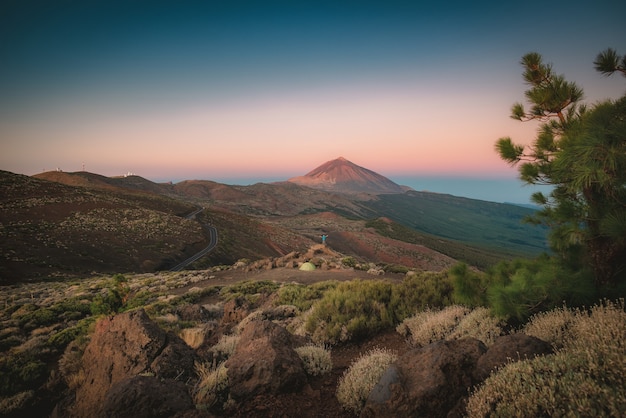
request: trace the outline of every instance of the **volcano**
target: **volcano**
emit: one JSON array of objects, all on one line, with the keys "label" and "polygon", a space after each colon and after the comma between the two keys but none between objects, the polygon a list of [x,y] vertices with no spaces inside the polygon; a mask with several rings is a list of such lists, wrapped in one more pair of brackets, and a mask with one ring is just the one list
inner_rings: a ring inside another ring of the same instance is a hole
[{"label": "volcano", "polygon": [[387,178],[375,172],[357,165],[340,156],[339,158],[326,162],[305,175],[292,178],[287,181],[300,185],[321,190],[344,193],[358,193],[387,194],[404,193],[406,189]]}]

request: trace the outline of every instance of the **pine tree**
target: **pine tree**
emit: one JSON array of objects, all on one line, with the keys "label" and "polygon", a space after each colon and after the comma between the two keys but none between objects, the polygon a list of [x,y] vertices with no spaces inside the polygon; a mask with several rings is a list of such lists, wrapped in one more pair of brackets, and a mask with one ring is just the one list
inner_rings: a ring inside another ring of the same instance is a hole
[{"label": "pine tree", "polygon": [[[520,102],[512,107],[512,118],[522,121],[539,120],[541,124],[536,138],[530,146],[516,145],[507,137],[499,139],[495,147],[503,160],[518,166],[521,180],[529,184],[542,184],[554,186],[549,196],[539,193],[533,195],[532,200],[543,207],[531,221],[545,223],[551,228],[550,241],[553,250],[569,265],[592,268],[597,287],[613,287],[626,277],[626,96],[615,102],[607,101],[588,109],[581,102],[584,92],[575,84],[554,73],[552,66],[543,62],[541,55],[532,52],[522,57],[523,77],[529,88],[524,94],[532,106],[528,112]],[[609,75],[616,71],[626,74],[626,56],[620,58],[615,51],[609,49],[598,55],[594,63],[597,70]]]}]

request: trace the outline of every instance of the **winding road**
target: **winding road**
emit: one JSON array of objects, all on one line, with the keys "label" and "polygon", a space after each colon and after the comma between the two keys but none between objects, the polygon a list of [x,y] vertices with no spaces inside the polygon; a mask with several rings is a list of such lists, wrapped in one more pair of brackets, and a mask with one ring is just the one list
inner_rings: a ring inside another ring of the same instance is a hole
[{"label": "winding road", "polygon": [[[210,225],[199,222],[202,228],[208,232],[209,236],[209,242],[208,246],[203,249],[189,258],[170,269],[170,271],[180,271],[190,264],[191,264],[210,252],[218,243],[218,233],[216,228]],[[201,212],[205,208],[200,208],[185,217],[187,219],[195,219],[197,214]]]}]

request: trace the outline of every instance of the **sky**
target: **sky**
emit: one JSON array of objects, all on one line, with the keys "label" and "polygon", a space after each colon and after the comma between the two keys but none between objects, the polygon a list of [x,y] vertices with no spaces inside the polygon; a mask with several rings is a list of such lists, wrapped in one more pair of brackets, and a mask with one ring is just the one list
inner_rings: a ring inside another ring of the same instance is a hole
[{"label": "sky", "polygon": [[[503,193],[521,190],[516,170],[498,158],[493,143],[503,135],[525,145],[532,141],[538,125],[509,119],[511,104],[525,99],[520,59],[526,52],[537,51],[561,74],[583,87],[587,104],[626,94],[624,77],[605,77],[592,69],[596,54],[609,47],[626,54],[626,2],[610,0],[506,4],[502,1],[450,2],[430,1],[173,1],[5,0],[0,3],[0,169],[30,175],[49,170],[88,171],[111,176],[131,172],[155,181],[205,179],[237,184],[283,180],[306,173],[329,160],[342,157],[400,183],[419,189],[454,190],[428,179],[449,179],[460,195],[475,196],[478,190],[493,190],[484,200],[510,201]],[[496,184],[508,184],[496,194]]]}]

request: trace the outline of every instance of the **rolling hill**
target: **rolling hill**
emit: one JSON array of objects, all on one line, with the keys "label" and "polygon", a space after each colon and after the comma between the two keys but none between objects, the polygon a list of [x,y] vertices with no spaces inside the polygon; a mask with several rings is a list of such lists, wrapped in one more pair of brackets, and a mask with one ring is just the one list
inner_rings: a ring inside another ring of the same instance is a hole
[{"label": "rolling hill", "polygon": [[[95,272],[153,271],[168,265],[173,261],[188,256],[199,250],[205,242],[205,236],[198,222],[184,218],[196,208],[189,203],[146,192],[130,192],[123,188],[104,186],[98,182],[96,187],[76,186],[0,171],[0,223],[2,230],[0,269],[0,282],[4,283],[41,278],[81,276]],[[68,174],[63,178],[68,182],[82,183],[87,179]]]}]

